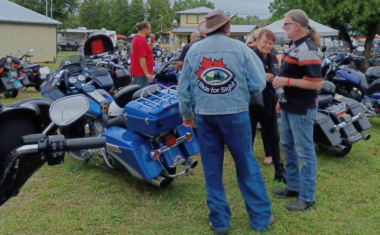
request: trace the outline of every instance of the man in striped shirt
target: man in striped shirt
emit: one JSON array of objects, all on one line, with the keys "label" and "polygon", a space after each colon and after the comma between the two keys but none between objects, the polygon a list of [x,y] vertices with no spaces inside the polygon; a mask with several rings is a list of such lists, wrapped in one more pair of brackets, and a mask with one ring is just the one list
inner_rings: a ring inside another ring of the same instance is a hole
[{"label": "man in striped shirt", "polygon": [[[272,84],[275,89],[283,87],[287,99],[287,103],[281,103],[281,139],[282,147],[285,153],[286,163],[286,174],[287,184],[285,188],[273,190],[272,193],[285,197],[296,197],[297,200],[287,205],[288,210],[302,211],[310,208],[315,205],[315,196],[317,169],[317,162],[313,139],[313,126],[315,118],[317,114],[317,91],[321,86],[322,79],[321,70],[321,62],[320,39],[314,28],[309,26],[308,18],[305,12],[301,10],[292,10],[285,14],[284,26],[283,26],[286,36],[292,40],[288,48],[284,51],[281,69],[279,77],[274,79]],[[300,171],[300,160],[304,164]]]}]

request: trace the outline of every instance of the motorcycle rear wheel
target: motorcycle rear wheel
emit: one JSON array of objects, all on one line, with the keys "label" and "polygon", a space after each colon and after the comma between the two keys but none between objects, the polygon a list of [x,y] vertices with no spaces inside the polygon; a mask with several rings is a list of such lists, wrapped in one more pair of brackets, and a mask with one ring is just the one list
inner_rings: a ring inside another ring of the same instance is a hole
[{"label": "motorcycle rear wheel", "polygon": [[352,147],[352,145],[350,144],[341,144],[347,148],[343,151],[335,150],[330,148],[324,147],[326,146],[318,145],[318,146],[321,150],[329,155],[331,155],[337,157],[344,157],[351,151]]},{"label": "motorcycle rear wheel", "polygon": [[16,98],[18,96],[19,90],[15,89],[11,89],[11,90],[6,91],[4,94],[5,97],[8,98]]}]

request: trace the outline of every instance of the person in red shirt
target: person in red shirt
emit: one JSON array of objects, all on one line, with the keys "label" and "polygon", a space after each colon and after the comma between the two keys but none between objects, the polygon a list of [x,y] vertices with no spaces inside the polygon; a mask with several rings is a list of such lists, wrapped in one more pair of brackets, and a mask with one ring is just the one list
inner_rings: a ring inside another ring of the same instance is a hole
[{"label": "person in red shirt", "polygon": [[[154,58],[152,48],[153,48],[153,44],[155,37],[151,32],[151,27],[149,22],[143,22],[135,24],[137,29],[138,33],[134,37],[132,41],[131,64],[131,70],[130,72],[133,79],[133,84],[141,85],[143,87],[148,86],[150,81],[151,83],[154,79],[153,75]],[[146,39],[149,35],[150,39],[150,43],[147,42]]]}]

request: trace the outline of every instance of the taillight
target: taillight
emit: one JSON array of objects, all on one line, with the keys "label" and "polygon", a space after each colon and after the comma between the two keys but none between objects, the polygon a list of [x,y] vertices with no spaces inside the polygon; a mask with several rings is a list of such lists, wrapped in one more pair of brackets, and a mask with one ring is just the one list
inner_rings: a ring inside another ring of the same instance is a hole
[{"label": "taillight", "polygon": [[19,75],[22,75],[25,74],[21,71],[19,71]]},{"label": "taillight", "polygon": [[176,137],[172,135],[168,135],[164,137],[164,143],[167,147],[171,147],[176,144]]}]

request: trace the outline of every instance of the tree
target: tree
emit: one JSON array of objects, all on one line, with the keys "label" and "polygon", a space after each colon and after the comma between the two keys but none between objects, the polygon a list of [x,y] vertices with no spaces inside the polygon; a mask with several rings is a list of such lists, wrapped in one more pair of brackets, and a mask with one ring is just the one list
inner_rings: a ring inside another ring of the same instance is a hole
[{"label": "tree", "polygon": [[112,0],[110,1],[111,11],[111,15],[110,24],[109,28],[116,31],[119,34],[128,35],[132,32],[129,31],[130,25],[129,21],[129,17],[128,17],[130,13],[129,5],[127,0]]},{"label": "tree", "polygon": [[80,6],[79,11],[79,19],[81,26],[83,26],[89,29],[97,29],[100,24],[99,19],[100,11],[100,7],[99,0],[83,0]]},{"label": "tree", "polygon": [[231,24],[240,25],[258,25],[260,21],[259,17],[255,15],[253,16],[249,16],[241,17],[237,15],[234,19],[231,20]]},{"label": "tree", "polygon": [[168,28],[171,27],[172,20],[175,16],[173,11],[170,7],[170,3],[169,0],[150,0],[148,1],[149,9],[149,15],[150,13],[148,20],[150,22],[152,29],[152,33],[156,33],[160,31],[161,31],[161,21],[162,23],[162,28],[163,30]]},{"label": "tree", "polygon": [[145,11],[145,7],[143,1],[144,0],[132,0],[130,5],[129,24],[128,31],[131,32],[136,33],[137,31],[137,29],[135,27],[136,23],[141,22],[144,20]]},{"label": "tree", "polygon": [[[53,19],[64,23],[68,18],[70,14],[71,14],[77,11],[78,7],[78,0],[53,0]],[[43,15],[47,14],[46,13],[46,3],[45,1],[37,0],[9,0],[24,7],[37,12]],[[51,1],[47,0],[48,2],[48,14],[49,18],[51,14],[50,8],[51,9],[50,5]]]},{"label": "tree", "polygon": [[353,27],[350,29],[366,36],[365,47],[365,70],[367,67],[373,41],[377,31],[380,27],[379,21],[380,19],[380,10],[376,6],[378,2],[377,0],[360,1],[354,0],[331,1],[325,0],[276,0],[268,6],[270,11],[273,15],[272,20],[280,19],[284,17],[283,15],[289,10],[298,8],[304,10],[310,18],[334,28],[340,29],[340,37],[352,46],[348,30],[349,24]]}]

